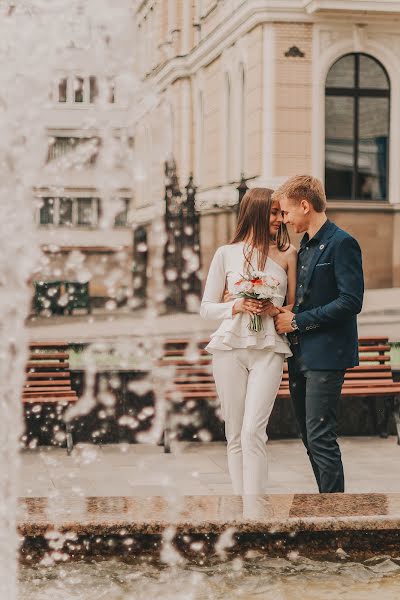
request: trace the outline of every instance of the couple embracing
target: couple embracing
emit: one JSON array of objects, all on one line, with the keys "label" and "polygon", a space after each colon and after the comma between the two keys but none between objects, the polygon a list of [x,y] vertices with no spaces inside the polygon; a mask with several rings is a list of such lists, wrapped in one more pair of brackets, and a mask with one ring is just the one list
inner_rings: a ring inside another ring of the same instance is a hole
[{"label": "couple embracing", "polygon": [[[308,454],[320,493],[344,492],[344,475],[340,449],[337,440],[337,409],[346,369],[358,365],[358,339],[356,315],[361,311],[364,291],[361,253],[357,240],[328,220],[326,214],[326,197],[322,183],[312,176],[294,176],[274,192],[265,188],[253,188],[247,192],[241,203],[236,232],[230,244],[218,248],[210,266],[201,306],[202,318],[222,320],[206,349],[212,354],[213,372],[225,427],[227,442],[228,466],[234,492],[241,495],[264,494],[268,492],[267,469],[266,428],[281,383],[284,361],[288,359],[290,391],[302,439]],[[255,276],[275,281],[273,297],[263,300],[252,297],[238,297],[236,284],[242,277],[249,279]],[[299,251],[290,243],[287,224],[297,233],[303,233]],[[248,325],[255,316],[260,317],[262,326],[255,329]]]}]

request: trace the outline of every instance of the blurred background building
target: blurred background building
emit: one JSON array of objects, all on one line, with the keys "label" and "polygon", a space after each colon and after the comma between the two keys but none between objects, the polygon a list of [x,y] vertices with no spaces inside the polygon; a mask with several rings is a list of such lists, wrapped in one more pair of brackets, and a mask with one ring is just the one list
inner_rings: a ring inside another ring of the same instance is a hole
[{"label": "blurred background building", "polygon": [[237,187],[243,176],[249,187],[262,186],[274,188],[293,174],[311,173],[325,181],[329,203],[329,217],[357,237],[363,249],[367,288],[400,287],[400,71],[400,1],[392,0],[139,0],[135,4],[135,36],[136,58],[142,80],[153,85],[159,100],[140,121],[135,132],[135,152],[142,165],[144,177],[135,190],[137,216],[143,210],[143,226],[147,227],[145,206],[162,198],[164,181],[163,161],[174,156],[181,187],[185,185],[191,172],[197,187],[196,205],[200,215],[200,234],[202,263],[205,272],[217,246],[226,242],[232,234],[236,219]]},{"label": "blurred background building", "polygon": [[103,306],[109,300],[118,304],[125,302],[132,288],[132,239],[131,216],[133,198],[134,158],[134,139],[127,98],[118,77],[101,66],[82,48],[72,47],[60,62],[60,71],[49,92],[49,101],[44,110],[48,137],[44,144],[45,153],[41,158],[41,168],[34,191],[35,212],[39,241],[43,254],[40,269],[36,276],[35,308],[41,312],[48,310],[53,313]]},{"label": "blurred background building", "polygon": [[[310,173],[324,180],[329,201],[329,217],[356,236],[363,249],[367,288],[400,288],[400,0],[135,0],[132,5],[132,53],[126,63],[140,83],[132,101],[132,86],[125,73],[115,73],[112,65],[101,64],[83,38],[81,47],[73,47],[61,58],[58,78],[53,82],[45,112],[47,139],[34,192],[35,214],[43,257],[34,282],[36,290],[33,307],[37,314],[71,313],[83,309],[144,306],[154,260],[154,217],[165,210],[167,234],[164,271],[170,308],[188,308],[183,288],[197,296],[201,290],[193,272],[204,277],[216,247],[230,240],[236,222],[238,199],[248,187],[263,186],[275,188],[290,175]],[[197,269],[199,253],[203,270]]]}]

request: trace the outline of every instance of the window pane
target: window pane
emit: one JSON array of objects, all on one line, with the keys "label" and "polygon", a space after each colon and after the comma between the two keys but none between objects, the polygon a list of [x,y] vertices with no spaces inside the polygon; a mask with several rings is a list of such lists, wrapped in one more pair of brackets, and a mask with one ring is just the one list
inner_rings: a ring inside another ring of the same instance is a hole
[{"label": "window pane", "polygon": [[95,165],[99,150],[100,141],[98,137],[84,138],[86,137],[60,137],[58,136],[49,138],[48,162],[66,157],[64,161],[59,161],[59,166],[63,168],[72,168],[70,167],[80,168],[85,165]]},{"label": "window pane", "polygon": [[71,138],[65,137],[51,137],[50,140],[48,156],[48,161],[55,160],[64,155],[71,149]]},{"label": "window pane", "polygon": [[92,76],[91,76],[89,81],[90,85],[90,103],[94,103],[96,100],[98,96],[98,89],[97,78]]},{"label": "window pane", "polygon": [[59,224],[65,226],[72,226],[72,198],[60,198],[59,217]]},{"label": "window pane", "polygon": [[352,199],[352,184],[354,161],[354,140],[353,135],[354,113],[354,99],[343,97],[326,97],[326,129],[325,152],[325,179],[327,195],[329,199]]},{"label": "window pane", "polygon": [[95,222],[93,209],[92,204],[92,198],[77,198],[78,208],[78,215],[77,224],[83,226],[92,226]]},{"label": "window pane", "polygon": [[375,60],[368,56],[361,54],[360,57],[360,88],[379,89],[389,89],[389,83],[385,72],[381,65]]},{"label": "window pane", "polygon": [[326,87],[331,87],[338,88],[342,87],[347,88],[354,88],[355,84],[355,54],[347,55],[341,58],[333,64],[328,74],[326,82]]},{"label": "window pane", "polygon": [[359,111],[359,132],[357,197],[363,199],[386,200],[387,196],[388,139],[389,135],[389,100],[385,98],[360,98]]},{"label": "window pane", "polygon": [[128,224],[128,215],[129,199],[127,198],[123,198],[121,199],[120,200],[120,204],[124,204],[125,205],[122,211],[116,214],[115,217],[114,226],[117,227],[126,227]]},{"label": "window pane", "polygon": [[54,198],[42,198],[42,205],[40,208],[40,225],[48,225],[54,223]]},{"label": "window pane", "polygon": [[74,80],[74,100],[76,103],[80,103],[84,101],[83,94],[84,81],[83,78],[77,77]]},{"label": "window pane", "polygon": [[58,102],[63,103],[67,102],[67,78],[63,78],[59,80],[58,89]]},{"label": "window pane", "polygon": [[113,79],[109,79],[108,81],[107,100],[110,103],[114,103],[115,101],[115,83]]}]

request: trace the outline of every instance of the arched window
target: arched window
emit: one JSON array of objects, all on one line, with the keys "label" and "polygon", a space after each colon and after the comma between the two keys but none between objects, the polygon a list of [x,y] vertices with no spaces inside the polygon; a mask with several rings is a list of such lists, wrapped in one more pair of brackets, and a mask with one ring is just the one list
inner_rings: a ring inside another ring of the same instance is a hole
[{"label": "arched window", "polygon": [[333,64],[327,76],[325,92],[325,181],[328,198],[335,200],[387,200],[388,176],[390,81],[384,68],[377,60],[367,54],[353,53],[342,57]]},{"label": "arched window", "polygon": [[243,65],[241,65],[240,70],[240,94],[239,98],[240,102],[239,113],[240,123],[239,128],[240,126],[239,133],[240,137],[239,142],[239,161],[240,173],[238,174],[241,178],[245,171],[246,143],[246,81],[245,70]]},{"label": "arched window", "polygon": [[232,126],[231,111],[231,105],[232,101],[231,96],[231,88],[230,79],[228,74],[225,74],[225,125],[224,146],[225,150],[224,155],[225,160],[224,167],[224,181],[229,182],[231,178],[231,168],[232,146],[232,139],[231,130]]}]

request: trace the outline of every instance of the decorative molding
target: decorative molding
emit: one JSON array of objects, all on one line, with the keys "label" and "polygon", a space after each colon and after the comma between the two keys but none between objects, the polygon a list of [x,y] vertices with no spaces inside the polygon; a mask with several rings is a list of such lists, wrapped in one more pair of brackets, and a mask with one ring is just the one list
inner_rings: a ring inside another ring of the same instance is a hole
[{"label": "decorative molding", "polygon": [[328,200],[327,205],[327,211],[338,211],[342,212],[346,211],[359,212],[395,212],[395,205],[388,203],[390,202],[368,201],[353,201],[349,200],[349,201],[344,200],[340,201]]},{"label": "decorative molding", "polygon": [[157,68],[152,74],[153,80],[160,89],[167,87],[175,79],[194,74],[199,67],[207,65],[220,55],[225,47],[236,44],[250,31],[258,25],[276,21],[305,22],[313,22],[313,18],[305,13],[302,0],[280,0],[276,9],[265,8],[265,0],[254,0],[242,4],[225,20],[202,40],[191,53],[184,57],[175,57]]},{"label": "decorative molding", "polygon": [[305,4],[305,9],[308,14],[315,14],[328,11],[337,11],[350,12],[354,13],[358,11],[383,12],[394,14],[400,14],[400,6],[398,0],[353,0],[349,2],[349,0],[309,0]]},{"label": "decorative molding", "polygon": [[237,205],[238,199],[238,193],[236,189],[237,184],[232,184],[230,185],[222,186],[209,189],[199,192],[199,190],[196,195],[196,209],[202,212],[206,210],[221,208],[225,209]]},{"label": "decorative molding", "polygon": [[342,30],[334,29],[324,29],[319,32],[319,38],[320,42],[319,47],[321,52],[325,51],[327,47],[328,48],[332,46],[342,39],[343,40],[348,39],[350,34],[348,26],[346,29],[340,29]]},{"label": "decorative molding", "polygon": [[284,53],[285,57],[296,58],[303,58],[305,57],[305,53],[299,49],[300,48],[296,46],[292,46]]},{"label": "decorative molding", "polygon": [[205,20],[206,19],[212,14],[217,7],[218,5],[218,1],[216,0],[214,0],[213,4],[208,7],[207,11],[202,14],[201,17],[201,18]]},{"label": "decorative molding", "polygon": [[373,43],[377,41],[383,46],[389,49],[393,52],[400,53],[400,33],[381,32],[371,31],[367,30],[365,40],[365,44],[369,44]]},{"label": "decorative molding", "polygon": [[366,29],[367,25],[358,23],[353,25],[353,42],[355,51],[360,52],[361,52],[363,47],[365,46],[366,34]]}]

